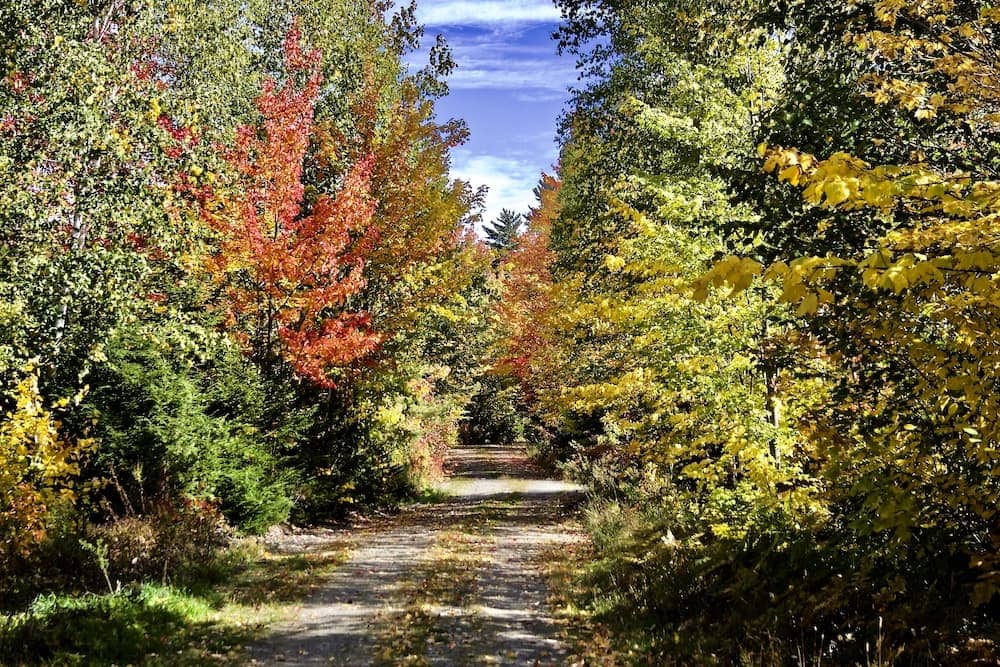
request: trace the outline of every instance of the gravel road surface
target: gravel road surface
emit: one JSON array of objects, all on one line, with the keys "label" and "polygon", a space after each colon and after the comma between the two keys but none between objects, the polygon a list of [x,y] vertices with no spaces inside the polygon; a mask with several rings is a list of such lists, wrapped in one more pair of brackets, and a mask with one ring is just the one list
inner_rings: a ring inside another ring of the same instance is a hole
[{"label": "gravel road surface", "polygon": [[[486,446],[453,450],[445,466],[449,477],[439,485],[442,501],[414,506],[391,520],[359,532],[357,546],[346,564],[329,577],[292,618],[250,650],[252,665],[467,665],[472,664],[563,665],[567,658],[556,621],[547,608],[548,589],[539,564],[546,551],[582,539],[571,518],[582,489],[566,482],[550,479],[529,463],[522,449],[512,446]],[[307,542],[305,548],[323,548],[323,538]]]}]

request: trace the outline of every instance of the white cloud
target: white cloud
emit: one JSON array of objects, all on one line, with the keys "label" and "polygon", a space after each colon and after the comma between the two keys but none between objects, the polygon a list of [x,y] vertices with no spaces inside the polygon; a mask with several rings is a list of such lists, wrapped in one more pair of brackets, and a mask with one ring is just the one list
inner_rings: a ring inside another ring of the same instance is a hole
[{"label": "white cloud", "polygon": [[484,185],[489,188],[483,217],[485,222],[490,222],[496,219],[502,209],[506,208],[521,213],[527,213],[528,209],[536,203],[533,191],[539,180],[541,173],[536,159],[523,159],[485,155],[472,155],[460,149],[453,153],[453,166],[451,172],[453,177],[469,181],[473,187]]},{"label": "white cloud", "polygon": [[562,94],[567,90],[568,83],[573,81],[575,72],[571,67],[567,68],[553,67],[550,62],[485,60],[479,59],[468,59],[460,62],[459,67],[448,78],[448,85],[454,89],[475,89],[523,90],[528,89],[544,90]]},{"label": "white cloud", "polygon": [[[448,34],[448,42],[458,67],[447,79],[452,90],[516,90],[526,96],[523,101],[552,101],[564,98],[568,87],[576,81],[577,73],[571,58],[557,58],[555,45],[548,40],[525,42],[524,30],[536,30],[523,24],[504,23],[502,17],[544,16],[547,23],[555,14],[549,12],[551,5],[540,1],[473,2],[437,0],[418,6],[418,21],[441,20],[446,16],[453,17],[456,24],[467,27]],[[410,56],[408,66],[417,70],[426,63],[426,49],[432,41],[425,38],[423,48]],[[533,40],[538,40],[540,35],[534,33]],[[420,10],[428,13],[420,16]]]},{"label": "white cloud", "polygon": [[449,85],[454,89],[532,90],[549,92],[548,99],[557,99],[565,94],[566,89],[576,78],[576,70],[571,59],[555,59],[554,48],[547,44],[529,46],[496,42],[457,40],[451,44],[458,67],[448,78]]},{"label": "white cloud", "polygon": [[569,95],[565,86],[560,88],[551,88],[547,90],[531,91],[522,91],[514,93],[514,98],[517,102],[526,103],[542,103],[562,101],[566,100]]},{"label": "white cloud", "polygon": [[421,23],[434,26],[445,25],[482,25],[502,23],[552,22],[560,20],[560,14],[551,1],[543,0],[418,0],[417,17]]}]

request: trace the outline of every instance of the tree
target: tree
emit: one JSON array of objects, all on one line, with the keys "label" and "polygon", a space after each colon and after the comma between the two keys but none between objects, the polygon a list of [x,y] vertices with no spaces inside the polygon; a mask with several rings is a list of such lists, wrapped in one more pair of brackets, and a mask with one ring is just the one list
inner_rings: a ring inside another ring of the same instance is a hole
[{"label": "tree", "polygon": [[830,451],[837,473],[836,496],[854,515],[853,531],[878,545],[878,556],[890,562],[910,558],[907,570],[939,571],[942,554],[946,554],[955,581],[946,595],[957,602],[975,607],[994,599],[1000,587],[995,553],[999,540],[990,499],[1000,490],[1000,480],[986,453],[996,447],[1000,432],[995,396],[998,379],[991,363],[996,355],[996,269],[1000,264],[994,240],[998,182],[994,167],[998,132],[997,64],[987,48],[1000,16],[993,8],[977,3],[948,3],[946,15],[937,13],[944,5],[897,6],[888,2],[873,2],[871,12],[843,25],[840,39],[864,55],[869,66],[858,79],[858,89],[889,119],[893,134],[875,139],[886,150],[868,149],[864,159],[837,145],[820,157],[804,151],[773,146],[765,151],[764,170],[791,186],[810,210],[827,216],[832,230],[864,214],[882,223],[863,243],[818,256],[788,254],[766,268],[766,276],[779,282],[783,299],[795,305],[839,368],[837,400],[813,416],[814,438]]},{"label": "tree", "polygon": [[[997,111],[994,7],[982,2],[757,3],[753,2],[613,3],[567,0],[563,46],[580,54],[598,80],[578,95],[564,126],[562,210],[553,227],[555,292],[565,299],[559,326],[561,362],[574,370],[565,390],[541,396],[568,442],[588,456],[579,464],[616,504],[634,507],[636,530],[613,528],[626,556],[609,555],[617,582],[636,587],[632,606],[650,609],[651,635],[669,637],[673,618],[712,631],[696,639],[737,659],[736,643],[712,638],[738,635],[741,648],[837,635],[837,661],[862,661],[865,638],[874,636],[873,609],[909,656],[960,650],[970,633],[993,633],[998,584],[994,498],[999,482],[988,452],[996,448],[996,264],[995,250]],[[699,604],[721,594],[739,601],[720,619]],[[929,628],[925,638],[906,634],[914,627]]]},{"label": "tree", "polygon": [[503,209],[495,221],[484,227],[484,232],[487,238],[487,244],[496,251],[509,251],[517,247],[519,234],[525,218],[520,214],[508,209]]},{"label": "tree", "polygon": [[[29,363],[42,411],[74,395],[81,400],[59,409],[58,441],[87,480],[117,475],[118,483],[99,492],[114,514],[142,496],[171,507],[191,495],[220,504],[229,519],[256,531],[287,512],[294,477],[320,478],[308,457],[289,456],[312,446],[350,452],[337,484],[368,475],[367,499],[383,500],[401,488],[381,473],[397,465],[423,435],[410,432],[397,439],[391,426],[366,441],[348,430],[399,400],[426,412],[412,422],[444,434],[454,424],[464,370],[449,378],[446,349],[457,330],[441,323],[461,308],[464,290],[485,260],[463,224],[477,198],[466,184],[448,179],[449,150],[466,136],[461,122],[436,123],[430,98],[444,90],[439,77],[452,66],[445,44],[434,46],[430,67],[410,77],[401,62],[402,52],[416,43],[412,7],[392,21],[382,1],[235,2],[67,3],[60,0],[34,0],[0,6],[0,49],[8,56],[0,84],[0,292],[0,413],[12,429],[21,419],[17,401]],[[11,471],[34,465],[16,437],[3,436]],[[11,483],[36,496],[48,493],[44,476],[30,471]],[[90,433],[100,436],[94,449],[82,447]],[[377,460],[380,473],[355,465]]]},{"label": "tree", "polygon": [[14,408],[0,420],[0,533],[3,537],[3,545],[0,549],[0,564],[5,570],[18,560],[27,556],[44,541],[55,518],[73,505],[76,500],[81,458],[93,448],[94,442],[89,439],[70,441],[60,430],[61,423],[56,417],[57,410],[69,404],[69,400],[60,401],[54,408],[46,407],[38,386],[37,368],[29,365],[23,369],[23,375],[13,392]]},{"label": "tree", "polygon": [[[238,143],[227,156],[239,175],[237,194],[216,196],[214,190],[200,190],[204,217],[223,235],[219,251],[214,257],[214,267],[226,287],[229,321],[245,334],[256,359],[266,367],[279,355],[302,377],[327,388],[335,384],[330,372],[374,351],[380,337],[370,330],[368,314],[342,308],[362,288],[364,253],[371,244],[370,223],[376,206],[370,195],[371,158],[352,165],[337,196],[321,194],[306,202],[303,169],[312,132],[314,108],[320,87],[319,51],[303,48],[297,25],[288,32],[284,47],[287,80],[281,85],[268,78],[256,103],[263,120],[259,127],[244,126],[237,129]],[[184,181],[183,187],[192,188],[197,181],[195,176]]]},{"label": "tree", "polygon": [[528,401],[534,402],[542,387],[549,387],[554,375],[547,375],[544,369],[557,354],[551,338],[553,331],[552,320],[556,315],[555,293],[550,267],[556,258],[549,246],[551,226],[559,211],[558,195],[561,185],[557,178],[543,173],[535,190],[538,204],[532,208],[527,221],[527,229],[510,252],[501,275],[503,288],[502,297],[495,306],[503,330],[496,361],[497,371],[510,373],[520,384],[522,393]]}]

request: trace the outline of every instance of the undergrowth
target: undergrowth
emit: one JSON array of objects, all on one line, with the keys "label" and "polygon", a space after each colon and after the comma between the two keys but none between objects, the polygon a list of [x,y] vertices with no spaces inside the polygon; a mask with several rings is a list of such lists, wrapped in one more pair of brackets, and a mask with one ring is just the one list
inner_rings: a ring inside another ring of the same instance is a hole
[{"label": "undergrowth", "polygon": [[102,593],[72,591],[40,595],[24,610],[0,615],[0,664],[12,666],[29,665],[102,665],[125,664],[167,665],[227,665],[244,663],[243,648],[312,591],[321,575],[346,560],[346,546],[324,552],[301,555],[271,555],[255,543],[249,542],[177,573],[170,584],[144,582],[130,583]]},{"label": "undergrowth", "polygon": [[[877,590],[838,572],[843,564],[829,561],[836,553],[805,536],[784,545],[745,542],[741,548],[709,541],[690,531],[670,509],[656,504],[634,505],[607,499],[592,499],[584,516],[591,542],[572,553],[552,554],[548,567],[555,598],[553,606],[567,623],[567,637],[585,665],[858,665],[863,666],[997,664],[997,648],[989,627],[962,623],[943,600],[935,618],[931,609],[899,608],[900,617],[879,614]],[[900,622],[904,611],[908,613],[909,627]],[[951,635],[944,632],[951,626],[960,628]],[[808,608],[808,616],[793,613]],[[922,626],[911,623],[923,617]]]}]

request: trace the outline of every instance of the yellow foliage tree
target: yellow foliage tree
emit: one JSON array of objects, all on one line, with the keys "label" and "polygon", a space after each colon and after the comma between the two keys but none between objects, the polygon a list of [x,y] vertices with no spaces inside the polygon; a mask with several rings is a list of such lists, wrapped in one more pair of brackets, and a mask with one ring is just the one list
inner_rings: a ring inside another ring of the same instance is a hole
[{"label": "yellow foliage tree", "polygon": [[744,290],[757,274],[780,283],[782,300],[797,306],[798,316],[834,318],[850,312],[853,321],[845,325],[859,354],[853,359],[826,357],[854,373],[862,366],[887,379],[877,391],[854,378],[844,383],[851,388],[831,411],[836,416],[807,429],[829,454],[827,472],[842,476],[839,488],[848,488],[872,523],[858,517],[854,523],[861,531],[887,532],[901,549],[913,548],[917,531],[949,531],[957,548],[970,556],[979,578],[972,597],[981,604],[1000,589],[1000,527],[995,499],[1000,491],[1000,469],[995,462],[1000,440],[1000,184],[986,147],[1000,129],[1000,70],[995,45],[1000,9],[949,0],[880,0],[872,4],[877,28],[846,35],[873,67],[860,81],[873,102],[932,127],[907,163],[874,165],[843,151],[822,158],[792,148],[760,146],[764,170],[801,189],[805,203],[835,212],[866,209],[880,215],[889,230],[856,255],[788,258],[768,266],[734,257],[718,263],[695,287],[726,284]]},{"label": "yellow foliage tree", "polygon": [[[71,505],[77,498],[74,482],[80,471],[80,458],[93,447],[93,441],[86,438],[72,442],[60,437],[59,430],[61,425],[51,409],[46,408],[39,390],[37,370],[29,365],[13,393],[14,408],[5,415],[0,427],[0,532],[3,546],[0,550],[0,564],[29,555],[45,538],[59,508]],[[64,407],[68,400],[63,400],[56,407]]]}]

